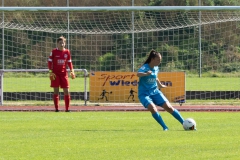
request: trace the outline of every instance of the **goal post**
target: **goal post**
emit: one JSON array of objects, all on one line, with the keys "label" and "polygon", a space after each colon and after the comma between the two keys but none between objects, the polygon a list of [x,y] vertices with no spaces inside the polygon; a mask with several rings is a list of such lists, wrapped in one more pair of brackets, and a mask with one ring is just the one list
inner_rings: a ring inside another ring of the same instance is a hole
[{"label": "goal post", "polygon": [[[0,56],[1,81],[1,93],[5,92],[4,79],[11,76],[16,77],[19,70],[29,70],[34,77],[36,73],[30,70],[43,70],[47,69],[47,59],[52,49],[56,47],[56,39],[61,36],[67,37],[67,47],[71,52],[73,65],[75,69],[79,69],[83,68],[90,73],[102,73],[106,72],[111,75],[111,73],[136,72],[146,59],[148,53],[152,48],[158,51],[162,54],[163,60],[160,66],[160,72],[184,72],[186,75],[186,95],[179,95],[180,99],[185,96],[186,99],[201,99],[198,94],[204,94],[206,99],[212,100],[233,98],[234,99],[239,98],[238,94],[232,96],[231,92],[235,92],[239,90],[239,86],[238,79],[240,71],[238,64],[240,60],[239,52],[240,36],[240,6],[112,6],[108,7],[0,7],[0,12],[4,13],[0,17],[0,41],[3,42],[0,46],[1,50]],[[94,93],[96,88],[105,89],[98,86],[98,83],[91,83],[92,91],[88,94],[97,95],[102,93]],[[119,97],[112,97],[111,102],[119,102]],[[125,95],[128,99],[130,88],[126,88]],[[33,87],[27,86],[19,89],[24,91]],[[174,82],[178,85],[178,79],[176,75]],[[86,88],[84,92],[86,94],[90,91]],[[170,85],[169,92],[174,92]],[[39,92],[37,88],[33,92]],[[208,95],[210,92],[215,94]],[[40,92],[49,92],[44,90]],[[10,90],[11,93],[15,91]]]}]

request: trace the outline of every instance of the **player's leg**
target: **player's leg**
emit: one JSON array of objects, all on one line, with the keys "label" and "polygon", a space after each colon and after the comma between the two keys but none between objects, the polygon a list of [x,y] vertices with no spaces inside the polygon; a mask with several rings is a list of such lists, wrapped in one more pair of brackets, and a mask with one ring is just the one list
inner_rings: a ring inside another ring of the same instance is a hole
[{"label": "player's leg", "polygon": [[59,110],[59,84],[60,86],[59,82],[59,78],[57,74],[56,73],[56,77],[54,81],[53,79],[51,82],[51,86],[53,89],[53,99],[55,110],[57,113]]},{"label": "player's leg", "polygon": [[156,106],[152,103],[150,103],[147,108],[152,114],[153,118],[161,125],[164,131],[168,130],[168,128],[164,122],[158,111]]},{"label": "player's leg", "polygon": [[69,87],[69,83],[67,73],[65,76],[61,76],[60,78],[60,82],[61,88],[63,88],[64,95],[65,109],[66,112],[69,112],[70,100]]},{"label": "player's leg", "polygon": [[59,111],[59,88],[58,87],[54,87],[53,90],[54,90],[53,99],[56,113],[57,112]]},{"label": "player's leg", "polygon": [[65,109],[66,112],[69,112],[70,101],[71,97],[70,99],[69,89],[67,88],[63,88],[64,95]]},{"label": "player's leg", "polygon": [[168,100],[163,94],[160,90],[159,92],[160,93],[153,96],[152,97],[153,101],[156,105],[160,106],[165,110],[171,114],[182,124],[184,120],[181,115],[178,111],[179,110],[174,109],[171,104],[170,104]]},{"label": "player's leg", "polygon": [[176,118],[182,125],[184,120],[183,118],[177,109],[173,108],[171,104],[169,103],[171,102],[166,101],[168,102],[165,102],[162,106],[165,110],[171,114],[172,114],[172,116]]},{"label": "player's leg", "polygon": [[163,130],[166,130],[164,131],[168,130],[168,128],[164,122],[162,118],[158,112],[158,111],[155,105],[152,101],[152,99],[148,96],[144,94],[142,94],[138,96],[139,99],[143,106],[148,109],[151,113],[153,118],[162,126]]}]

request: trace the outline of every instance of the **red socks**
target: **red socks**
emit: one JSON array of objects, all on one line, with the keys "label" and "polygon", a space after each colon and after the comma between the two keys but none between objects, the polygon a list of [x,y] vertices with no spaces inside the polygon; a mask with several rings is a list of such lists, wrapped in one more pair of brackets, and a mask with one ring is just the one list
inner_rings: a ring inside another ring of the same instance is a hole
[{"label": "red socks", "polygon": [[70,97],[70,95],[64,95],[65,107],[65,111],[69,111]]},{"label": "red socks", "polygon": [[59,105],[59,95],[55,94],[53,96],[54,106],[55,104],[55,110],[58,111]]},{"label": "red socks", "polygon": [[[59,111],[59,95],[55,94],[53,94],[53,98],[55,109],[55,111]],[[65,107],[65,111],[69,111],[70,99],[70,95],[64,95]]]}]

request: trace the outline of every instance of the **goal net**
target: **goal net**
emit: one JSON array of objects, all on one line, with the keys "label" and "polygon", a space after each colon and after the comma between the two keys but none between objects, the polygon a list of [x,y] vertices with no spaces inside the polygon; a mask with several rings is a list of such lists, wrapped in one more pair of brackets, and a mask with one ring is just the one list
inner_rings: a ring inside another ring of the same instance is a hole
[{"label": "goal net", "polygon": [[[73,64],[75,69],[85,69],[89,71],[90,75],[96,72],[108,73],[113,72],[136,72],[146,59],[147,55],[152,48],[158,51],[163,55],[163,60],[160,66],[161,72],[180,72],[184,71],[186,75],[185,91],[184,95],[187,101],[197,99],[208,99],[212,100],[225,99],[234,99],[238,98],[239,82],[238,78],[240,69],[238,64],[240,59],[239,49],[240,31],[239,26],[240,12],[235,9],[228,8],[224,9],[214,8],[206,9],[190,7],[186,8],[182,7],[161,7],[70,7],[66,8],[62,7],[2,7],[0,18],[1,25],[0,31],[1,51],[0,61],[1,59],[0,69],[4,72],[1,83],[2,100],[11,101],[22,101],[26,104],[28,103],[24,97],[30,93],[31,99],[34,100],[41,96],[40,100],[50,100],[45,93],[52,92],[47,77],[46,71],[38,72],[31,72],[32,69],[35,70],[47,69],[47,59],[52,49],[56,47],[56,39],[62,35],[67,38],[67,48],[71,50]],[[82,93],[84,90],[74,84],[80,84],[84,87],[82,80],[85,74],[79,71],[78,77],[70,89],[70,92]],[[104,88],[97,83],[91,83],[91,91],[87,84],[87,91],[91,94],[100,95]],[[119,102],[119,95],[123,94],[119,92],[116,94],[111,94],[111,98],[110,102]],[[129,88],[123,88],[126,100],[129,96]],[[178,78],[174,77],[176,83],[173,85],[178,85]],[[104,98],[97,101],[98,103],[105,102]],[[24,72],[15,72],[19,69],[24,69]],[[169,92],[173,92],[170,85]],[[136,100],[138,93],[134,93]],[[41,82],[42,87],[37,86]]]}]

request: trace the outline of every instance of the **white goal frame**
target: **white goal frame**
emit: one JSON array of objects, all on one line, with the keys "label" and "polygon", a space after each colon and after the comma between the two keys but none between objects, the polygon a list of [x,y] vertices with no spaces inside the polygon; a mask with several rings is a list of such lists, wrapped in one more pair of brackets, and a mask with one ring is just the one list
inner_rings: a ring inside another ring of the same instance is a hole
[{"label": "white goal frame", "polygon": [[240,6],[112,6],[108,7],[0,7],[0,11],[11,11],[9,12],[18,11],[34,11],[32,12],[41,11],[136,11],[140,10],[145,11],[215,11],[220,10],[224,11],[229,10],[231,11],[236,10],[240,10]]},{"label": "white goal frame", "polygon": [[[46,69],[16,69],[12,70],[10,69],[6,69],[4,70],[0,70],[0,106],[4,105],[3,104],[3,82],[4,72],[47,72],[50,70]],[[86,107],[88,98],[87,91],[87,79],[88,73],[86,69],[74,69],[75,72],[84,72],[84,104]],[[70,70],[68,69],[67,71],[69,72]]]},{"label": "white goal frame", "polygon": [[[71,7],[67,6],[69,7],[0,7],[0,10],[2,13],[3,18],[5,13],[10,12],[23,12],[25,11],[32,12],[77,12],[81,11],[82,12],[87,11],[96,12],[117,11],[132,11],[132,20],[134,17],[134,11],[199,11],[199,20],[200,21],[196,20],[195,26],[200,26],[204,23],[201,22],[201,11],[240,11],[240,6],[120,6],[100,7]],[[2,62],[3,67],[0,71],[0,105],[2,105],[3,99],[3,88],[2,90],[3,82],[3,78],[4,72],[13,72],[24,71],[29,72],[33,71],[35,72],[42,71],[44,72],[48,70],[46,69],[29,69],[25,70],[19,69],[8,70],[4,68],[4,48],[3,46],[2,53],[3,53]],[[132,42],[132,49],[131,58],[134,60],[134,33],[136,33],[135,29],[134,31],[134,21],[132,21],[132,24],[133,28],[130,28],[129,32],[126,32],[133,35]],[[87,100],[86,80],[85,78],[85,89],[84,93],[85,105]],[[201,40],[199,40],[199,53],[199,57],[201,57],[201,45]],[[4,17],[1,24],[1,26],[3,29],[3,34],[4,34]],[[69,28],[68,28],[63,32],[66,33],[70,33]],[[131,65],[132,65],[132,71],[134,71],[134,61],[133,61]],[[87,70],[85,69],[81,69],[79,70],[85,72],[85,74],[87,74]],[[200,70],[199,71],[199,77],[201,77],[201,66],[199,66]],[[4,47],[4,35],[3,36],[3,41],[2,42]],[[199,30],[201,30],[201,27],[199,27]],[[201,38],[201,35],[199,35],[199,38]],[[220,18],[220,20],[218,22],[222,20]],[[69,26],[69,22],[68,20],[68,24]],[[199,34],[201,34],[200,31]],[[67,39],[69,39],[68,36]]]}]

